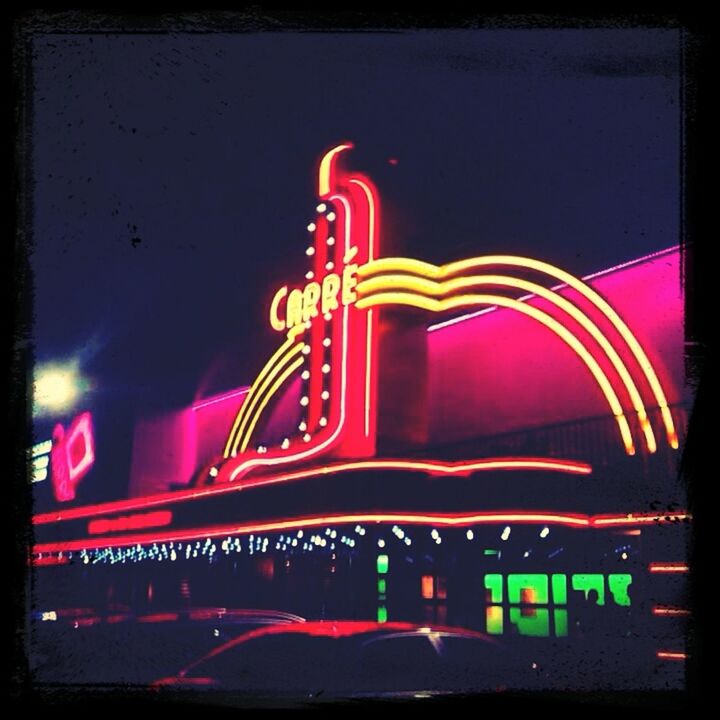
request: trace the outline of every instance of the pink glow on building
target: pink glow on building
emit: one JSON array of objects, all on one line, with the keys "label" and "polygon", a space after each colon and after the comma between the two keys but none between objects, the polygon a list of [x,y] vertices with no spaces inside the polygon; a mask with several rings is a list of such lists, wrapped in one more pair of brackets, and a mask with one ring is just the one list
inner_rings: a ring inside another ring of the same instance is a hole
[{"label": "pink glow on building", "polygon": [[[608,415],[607,406],[601,393],[576,355],[558,338],[530,319],[506,309],[500,309],[428,332],[429,435],[435,441],[450,441]],[[675,249],[594,277],[588,283],[611,304],[635,334],[654,366],[671,404],[684,400],[683,375],[683,304],[679,250]],[[650,409],[652,405],[647,386],[615,330],[607,323],[573,290],[566,288],[559,292],[583,309],[605,333],[627,365]],[[546,311],[551,309],[547,302],[534,297],[529,303]],[[631,416],[632,409],[625,394],[620,394],[621,402]],[[601,365],[612,379],[611,369],[605,360]]]}]

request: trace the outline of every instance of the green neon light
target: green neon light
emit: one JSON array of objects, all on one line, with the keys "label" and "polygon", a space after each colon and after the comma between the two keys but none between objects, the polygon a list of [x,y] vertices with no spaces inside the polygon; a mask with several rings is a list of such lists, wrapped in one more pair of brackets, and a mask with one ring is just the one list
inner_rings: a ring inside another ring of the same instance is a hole
[{"label": "green neon light", "polygon": [[387,554],[381,554],[377,556],[377,570],[378,574],[385,574],[388,572],[389,564],[389,559]]},{"label": "green neon light", "polygon": [[545,574],[511,574],[507,576],[508,588],[508,599],[510,603],[518,603],[522,602],[522,590],[529,589],[533,591],[534,598],[533,602],[539,604],[547,604],[549,599],[548,596],[548,576]]},{"label": "green neon light", "polygon": [[596,604],[602,606],[605,604],[605,597],[604,578],[602,574],[581,574],[572,574],[572,589],[578,591],[584,592],[585,598],[587,601],[589,590],[596,590],[598,597]]},{"label": "green neon light", "polygon": [[382,595],[386,593],[386,580],[384,579],[378,579],[377,587],[378,591],[378,593]]},{"label": "green neon light", "polygon": [[493,605],[486,607],[486,633],[494,635],[503,635],[503,606]]},{"label": "green neon light", "polygon": [[387,622],[387,609],[383,606],[379,606],[377,612],[377,623],[383,623]]},{"label": "green neon light", "polygon": [[484,577],[484,585],[485,589],[490,591],[490,603],[503,603],[503,576],[500,574],[486,574]]},{"label": "green neon light", "polygon": [[493,549],[484,549],[482,553],[486,556],[494,556],[498,555],[499,550]]},{"label": "green neon light", "polygon": [[629,586],[632,582],[632,576],[629,574],[608,574],[608,584],[611,595],[612,594],[615,604],[622,606],[631,606],[631,599],[627,591]]},{"label": "green neon light", "polygon": [[529,612],[526,608],[523,616],[523,609],[516,607],[510,607],[510,622],[517,626],[519,634],[524,636],[539,637],[549,637],[549,610],[546,608],[531,608]]},{"label": "green neon light", "polygon": [[553,613],[553,619],[555,634],[556,637],[566,637],[568,634],[568,611],[564,609],[555,609]]},{"label": "green neon light", "polygon": [[551,576],[552,594],[554,603],[563,605],[567,604],[567,576],[564,574],[554,574]]}]

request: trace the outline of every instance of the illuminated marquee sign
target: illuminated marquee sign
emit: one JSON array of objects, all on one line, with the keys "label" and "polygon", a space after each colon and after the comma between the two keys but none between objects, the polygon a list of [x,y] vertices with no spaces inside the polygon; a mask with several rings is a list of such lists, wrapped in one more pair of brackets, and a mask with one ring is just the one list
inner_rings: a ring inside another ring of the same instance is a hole
[{"label": "illuminated marquee sign", "polygon": [[[597,384],[617,425],[619,438],[627,454],[635,455],[639,437],[646,452],[655,453],[658,441],[647,408],[659,408],[663,434],[670,447],[678,448],[678,439],[666,397],[653,366],[634,334],[613,308],[589,285],[559,268],[539,260],[509,255],[480,256],[438,266],[410,258],[380,258],[379,196],[368,177],[342,169],[340,161],[353,146],[348,142],[330,150],[320,161],[318,172],[318,201],[314,218],[307,225],[309,240],[304,253],[310,263],[303,282],[278,288],[269,307],[270,326],[286,338],[254,381],[229,433],[220,467],[211,471],[217,482],[234,481],[257,469],[268,469],[323,457],[366,458],[375,456],[377,373],[377,323],[381,306],[410,306],[436,313],[477,306],[509,308],[534,320],[563,341],[587,368],[589,378]],[[300,374],[302,417],[295,434],[271,448],[255,440],[258,424],[272,399],[290,379]],[[531,297],[544,300],[542,309],[526,301]],[[561,288],[571,288],[574,299],[559,293]]]}]

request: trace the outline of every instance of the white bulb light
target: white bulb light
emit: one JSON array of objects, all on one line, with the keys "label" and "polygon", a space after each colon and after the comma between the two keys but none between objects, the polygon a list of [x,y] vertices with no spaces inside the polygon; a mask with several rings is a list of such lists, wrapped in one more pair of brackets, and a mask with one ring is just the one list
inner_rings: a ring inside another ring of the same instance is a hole
[{"label": "white bulb light", "polygon": [[327,239],[327,245],[332,246],[335,244],[335,239],[333,236],[329,236]]},{"label": "white bulb light", "polygon": [[324,374],[326,374],[330,372],[330,365],[326,363],[326,364],[323,365],[321,369]]},{"label": "white bulb light", "polygon": [[310,256],[314,255],[315,252],[315,248],[311,246],[306,249],[306,255]]},{"label": "white bulb light", "polygon": [[323,427],[325,427],[327,424],[327,418],[323,417],[321,417],[319,421],[319,425]]},{"label": "white bulb light", "polygon": [[323,346],[328,347],[331,345],[331,339],[329,338],[324,338],[323,342]]},{"label": "white bulb light", "polygon": [[315,223],[312,222],[307,225],[307,229],[310,233],[311,232],[315,231],[316,227]]},{"label": "white bulb light", "polygon": [[303,396],[300,400],[300,404],[304,407],[308,405],[309,401],[309,399],[307,396]]},{"label": "white bulb light", "polygon": [[327,214],[327,220],[331,222],[335,220],[336,216],[336,214],[332,211]]},{"label": "white bulb light", "polygon": [[319,213],[324,213],[327,208],[326,204],[325,203],[321,203],[317,205],[316,210]]},{"label": "white bulb light", "polygon": [[329,392],[326,390],[321,393],[321,398],[322,400],[326,400],[329,399]]}]

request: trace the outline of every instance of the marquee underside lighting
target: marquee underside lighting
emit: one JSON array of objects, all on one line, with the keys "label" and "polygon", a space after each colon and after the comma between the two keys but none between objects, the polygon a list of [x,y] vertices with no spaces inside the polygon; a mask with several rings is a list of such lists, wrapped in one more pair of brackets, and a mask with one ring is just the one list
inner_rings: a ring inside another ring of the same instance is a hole
[{"label": "marquee underside lighting", "polygon": [[[321,515],[278,519],[273,521],[209,526],[187,530],[135,534],[122,536],[37,544],[33,549],[33,554],[55,553],[157,543],[195,540],[206,538],[300,529],[322,526],[364,523],[401,524],[451,527],[488,524],[543,524],[585,529],[597,527],[596,516],[572,513],[540,512],[513,510],[503,511],[456,513],[379,513],[325,514]],[[641,516],[636,516],[632,521],[623,516],[625,524],[637,522]],[[663,518],[654,516],[657,522],[662,522]]]}]

